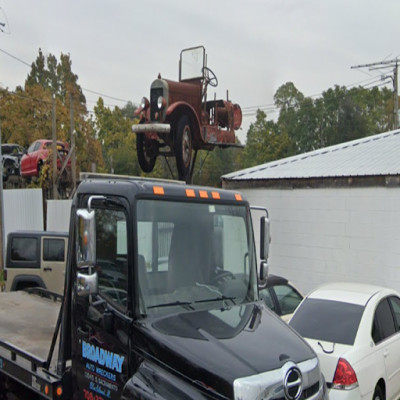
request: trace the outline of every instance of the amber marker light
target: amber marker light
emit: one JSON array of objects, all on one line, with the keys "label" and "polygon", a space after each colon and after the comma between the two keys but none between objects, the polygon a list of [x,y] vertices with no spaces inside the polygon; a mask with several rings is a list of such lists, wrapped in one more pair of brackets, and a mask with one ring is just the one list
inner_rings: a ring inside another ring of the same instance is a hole
[{"label": "amber marker light", "polygon": [[212,198],[215,199],[220,199],[220,194],[217,192],[212,192]]},{"label": "amber marker light", "polygon": [[44,391],[47,396],[49,393],[49,386],[47,385],[45,385],[45,387]]},{"label": "amber marker light", "polygon": [[186,196],[189,197],[195,197],[195,191],[192,189],[186,189]]},{"label": "amber marker light", "polygon": [[160,186],[153,186],[153,190],[154,194],[159,195],[164,195],[164,188]]},{"label": "amber marker light", "polygon": [[83,245],[86,246],[87,246],[89,241],[88,236],[89,235],[87,230],[85,230],[83,237]]},{"label": "amber marker light", "polygon": [[235,197],[237,201],[242,201],[242,196],[239,194],[235,194]]},{"label": "amber marker light", "polygon": [[207,191],[203,190],[199,190],[200,199],[201,198],[208,198],[208,194]]},{"label": "amber marker light", "polygon": [[60,397],[62,396],[63,392],[62,386],[58,386],[56,390],[56,395]]}]

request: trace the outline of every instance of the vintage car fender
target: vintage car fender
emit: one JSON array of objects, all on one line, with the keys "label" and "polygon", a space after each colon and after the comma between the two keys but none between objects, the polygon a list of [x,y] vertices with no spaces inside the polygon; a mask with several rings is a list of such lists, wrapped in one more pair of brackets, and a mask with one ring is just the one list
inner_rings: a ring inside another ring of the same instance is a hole
[{"label": "vintage car fender", "polygon": [[179,101],[172,104],[167,108],[166,113],[166,120],[171,123],[171,125],[175,124],[179,121],[180,116],[185,114],[189,116],[191,123],[192,127],[192,131],[194,144],[199,141],[203,141],[200,132],[200,122],[197,114],[193,107],[189,104],[183,101]]}]

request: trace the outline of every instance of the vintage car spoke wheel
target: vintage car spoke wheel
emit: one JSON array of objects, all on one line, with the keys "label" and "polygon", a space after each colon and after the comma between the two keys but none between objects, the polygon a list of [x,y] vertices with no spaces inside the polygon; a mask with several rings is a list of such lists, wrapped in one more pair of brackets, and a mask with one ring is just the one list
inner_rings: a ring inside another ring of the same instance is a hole
[{"label": "vintage car spoke wheel", "polygon": [[157,145],[156,141],[146,138],[145,134],[138,133],[137,135],[136,142],[138,161],[141,168],[145,173],[151,172],[154,168],[157,156]]},{"label": "vintage car spoke wheel", "polygon": [[176,161],[179,174],[179,178],[188,181],[192,162],[192,135],[189,118],[186,116],[182,116],[179,120],[177,127],[175,145],[175,149]]}]

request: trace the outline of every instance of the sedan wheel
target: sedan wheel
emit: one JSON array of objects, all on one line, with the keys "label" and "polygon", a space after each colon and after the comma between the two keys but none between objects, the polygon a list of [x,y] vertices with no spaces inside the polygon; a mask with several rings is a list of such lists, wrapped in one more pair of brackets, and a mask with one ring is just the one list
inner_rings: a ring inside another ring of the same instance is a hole
[{"label": "sedan wheel", "polygon": [[373,397],[373,400],[384,400],[384,396],[382,390],[380,386],[376,386]]}]

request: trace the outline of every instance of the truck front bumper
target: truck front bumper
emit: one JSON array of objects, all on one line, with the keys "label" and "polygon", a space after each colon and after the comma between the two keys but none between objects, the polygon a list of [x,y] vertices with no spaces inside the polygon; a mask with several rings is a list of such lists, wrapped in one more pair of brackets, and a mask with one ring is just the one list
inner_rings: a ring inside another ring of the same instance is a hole
[{"label": "truck front bumper", "polygon": [[164,123],[146,123],[144,124],[133,124],[132,127],[132,131],[136,133],[148,133],[152,132],[163,133],[170,133],[171,129],[171,128],[170,124]]}]

